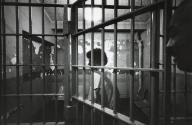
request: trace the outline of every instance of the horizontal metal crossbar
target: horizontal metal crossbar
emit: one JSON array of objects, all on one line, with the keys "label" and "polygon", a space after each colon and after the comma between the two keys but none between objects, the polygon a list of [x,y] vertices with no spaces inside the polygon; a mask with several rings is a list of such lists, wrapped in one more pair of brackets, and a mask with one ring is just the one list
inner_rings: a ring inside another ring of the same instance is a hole
[{"label": "horizontal metal crossbar", "polygon": [[[13,2],[5,2],[1,4],[4,6],[25,6],[40,7],[44,7],[42,6],[47,7],[62,7],[65,5],[63,4],[55,4],[41,3],[32,3],[28,4],[30,3],[26,3],[18,2],[19,3]],[[118,4],[117,9],[130,9],[130,6],[119,5]],[[114,9],[114,5],[104,5],[105,9]],[[102,8],[102,5],[94,5],[94,7],[101,8]],[[85,4],[87,5],[84,5],[84,7],[91,7],[93,6],[89,4]],[[136,6],[133,8],[137,9],[143,7],[141,6]],[[70,9],[72,6],[72,4],[67,5]],[[79,5],[78,8],[83,8],[83,6]]]},{"label": "horizontal metal crossbar", "polygon": [[48,94],[44,93],[45,94],[9,94],[3,95],[1,96],[12,97],[18,97],[31,96],[64,96],[64,94],[61,94],[49,93]]},{"label": "horizontal metal crossbar", "polygon": [[40,63],[42,64],[5,64],[2,66],[64,66],[64,64],[52,64],[54,65],[48,64],[44,64]]},{"label": "horizontal metal crossbar", "polygon": [[[117,29],[117,33],[128,33],[132,31],[129,29]],[[114,29],[97,29],[93,31],[96,32],[102,32],[100,31],[104,30],[104,32],[114,32]],[[143,32],[147,29],[135,29],[134,33],[135,32]],[[83,29],[78,29],[79,32],[83,31]]]},{"label": "horizontal metal crossbar", "polygon": [[72,65],[73,68],[80,68],[84,69],[82,68],[91,69],[111,69],[125,71],[139,71],[154,72],[164,72],[164,69],[160,69],[146,68],[139,68],[125,67],[116,67],[102,66],[90,66],[76,65]]},{"label": "horizontal metal crossbar", "polygon": [[[106,9],[114,9],[114,5],[92,5],[86,4],[85,6],[84,4],[85,9],[87,7],[93,7],[100,8],[104,7]],[[117,9],[129,9],[132,7],[128,5],[128,6],[121,5],[117,5]],[[134,9],[138,9],[144,6],[135,6]],[[78,6],[78,8],[83,8],[83,6],[82,6]]]},{"label": "horizontal metal crossbar", "polygon": [[[58,36],[63,37],[64,36],[68,36],[70,34],[28,34],[27,36]],[[6,34],[0,34],[0,36],[26,36],[25,34],[15,34],[11,33],[13,34],[8,33]]]},{"label": "horizontal metal crossbar", "polygon": [[[42,3],[32,3],[28,4],[30,3],[18,2],[2,2],[2,5],[5,6],[26,6],[39,7],[64,7],[65,4],[56,4]],[[73,5],[69,5],[67,6],[71,6]]]},{"label": "horizontal metal crossbar", "polygon": [[125,123],[132,125],[145,125],[145,124],[138,121],[137,120],[133,121],[130,120],[130,117],[124,115],[120,113],[113,113],[115,112],[111,109],[105,107],[103,108],[102,109],[101,105],[94,103],[92,105],[91,101],[87,100],[83,100],[83,98],[81,97],[75,97],[75,96],[72,98],[80,102],[84,103],[89,106],[94,108],[111,116],[119,120],[120,120]]},{"label": "horizontal metal crossbar", "polygon": [[103,23],[97,25],[93,27],[87,29],[83,31],[81,31],[77,33],[72,35],[73,36],[75,37],[81,35],[85,33],[92,32],[97,29],[105,27],[121,21],[132,18],[132,17],[137,16],[150,11],[153,11],[155,8],[160,7],[162,8],[164,4],[164,1],[160,1],[162,2],[158,2],[154,4],[152,4],[146,7],[143,7],[132,12],[130,12],[128,13],[117,17]]}]

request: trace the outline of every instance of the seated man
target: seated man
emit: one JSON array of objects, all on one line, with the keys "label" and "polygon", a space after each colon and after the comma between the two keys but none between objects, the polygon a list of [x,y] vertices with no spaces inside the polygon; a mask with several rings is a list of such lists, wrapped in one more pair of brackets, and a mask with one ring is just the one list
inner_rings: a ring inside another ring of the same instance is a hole
[{"label": "seated man", "polygon": [[172,18],[170,23],[169,34],[170,39],[169,40],[168,45],[167,43],[168,51],[173,57],[174,55],[174,60],[177,65],[179,69],[184,70],[182,71],[192,72],[192,32],[192,0],[184,0],[179,6],[176,10]]}]

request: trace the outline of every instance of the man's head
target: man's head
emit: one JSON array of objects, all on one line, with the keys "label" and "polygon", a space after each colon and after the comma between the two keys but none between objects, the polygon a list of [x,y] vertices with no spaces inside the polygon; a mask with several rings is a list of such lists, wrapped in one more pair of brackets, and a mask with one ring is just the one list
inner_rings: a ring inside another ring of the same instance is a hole
[{"label": "man's head", "polygon": [[178,68],[184,71],[192,72],[192,0],[184,0],[184,3],[183,1],[175,12],[170,22],[169,33],[169,41],[167,45],[168,49],[170,53],[175,59],[175,63],[177,64]]},{"label": "man's head", "polygon": [[[93,49],[93,58],[94,62],[93,61],[94,64],[92,65],[97,66],[101,66],[101,49],[97,48],[95,49]],[[87,65],[91,65],[91,53],[92,51],[88,51],[87,53],[87,57],[89,60],[89,64]],[[105,51],[104,53],[104,65],[106,65],[108,61]]]}]

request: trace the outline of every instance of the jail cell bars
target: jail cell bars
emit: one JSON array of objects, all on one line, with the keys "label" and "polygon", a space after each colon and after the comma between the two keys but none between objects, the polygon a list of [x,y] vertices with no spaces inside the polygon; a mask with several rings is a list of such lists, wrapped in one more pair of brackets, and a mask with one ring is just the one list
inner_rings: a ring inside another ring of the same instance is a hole
[{"label": "jail cell bars", "polygon": [[[64,3],[59,3],[57,0],[50,2],[43,0],[42,1],[38,0],[34,1],[30,0],[24,1],[20,0],[10,1],[1,0],[0,9],[1,25],[0,29],[1,43],[1,116],[1,124],[5,125],[10,124],[64,124],[64,122],[67,117],[65,117],[67,110],[64,111],[64,107],[67,107],[69,98],[69,90],[64,87],[69,87],[69,53],[68,13],[68,5],[72,2],[68,1]],[[68,92],[64,95],[64,91]],[[64,97],[65,99],[65,105],[64,102]],[[50,18],[50,13],[52,14]]]},{"label": "jail cell bars", "polygon": [[[72,33],[72,73],[72,86],[75,87],[72,94],[73,95],[73,99],[76,103],[76,124],[82,125],[89,124],[115,124],[113,125],[122,124],[149,124],[153,125],[162,124],[170,124],[171,113],[168,110],[171,104],[170,97],[170,85],[171,63],[170,56],[166,54],[166,42],[168,41],[167,30],[171,10],[167,7],[172,4],[166,1],[157,1],[155,0],[151,2],[132,0],[127,1],[127,4],[125,8],[118,4],[123,1],[118,0],[110,1],[104,0],[96,4],[96,1],[92,0],[88,1],[84,0],[79,0],[74,3],[72,7],[71,17]],[[126,96],[129,95],[127,106],[129,106],[126,113],[118,109],[118,105],[120,104],[122,98],[119,99],[119,89],[122,89],[118,78],[124,74],[128,92]],[[125,60],[123,61],[127,63],[122,65],[118,62],[121,61],[119,46],[120,42],[118,41],[121,33],[129,34],[127,38],[131,40],[125,42],[127,46],[127,55]],[[105,83],[107,74],[111,74],[111,82],[113,87],[112,102],[109,106],[104,103],[106,96]],[[145,25],[147,25],[146,32],[142,34],[143,30],[138,30],[138,20],[143,16],[148,17]],[[109,60],[113,60],[105,66],[104,59],[105,52],[107,53],[109,45],[110,43],[113,48],[111,55],[107,54]],[[99,84],[100,94],[99,102],[95,96],[95,89],[97,84],[97,80],[98,76],[100,80]],[[134,107],[137,107],[144,112],[147,120],[140,119],[137,115],[142,113],[137,114],[138,110]],[[94,11],[97,7],[101,9],[96,12],[101,14],[100,20],[96,21]],[[101,52],[96,60],[93,50],[97,49],[101,48]],[[108,17],[106,16],[106,12],[110,7],[112,16]],[[121,9],[128,9],[125,13],[118,15]],[[89,50],[91,55],[88,61],[86,57]],[[126,24],[124,28],[119,28],[122,22]],[[146,41],[150,41],[147,49],[142,47],[146,46]],[[95,64],[97,59],[100,60],[100,64]],[[163,93],[159,93],[160,88],[162,88]],[[99,71],[99,76],[95,74]],[[90,19],[86,19],[88,15]],[[140,38],[144,35],[143,39]],[[148,63],[145,64],[147,59]],[[87,9],[90,12],[86,12]],[[108,37],[109,43],[107,40]]]},{"label": "jail cell bars", "polygon": [[[49,1],[45,0],[26,0],[28,1],[18,0],[12,1],[0,0],[0,21],[1,51],[0,56],[1,68],[1,124],[21,124],[25,123],[34,124],[56,124],[65,121],[65,123],[73,121],[69,116],[70,113],[76,117],[75,124],[104,124],[108,123],[116,125],[119,124],[149,124],[153,125],[162,124],[166,125],[173,124],[191,124],[191,110],[190,106],[191,102],[190,98],[191,94],[190,89],[191,74],[189,73],[180,71],[167,51],[166,46],[168,39],[168,27],[172,12],[179,4],[182,0],[165,1],[151,0],[130,0],[126,1],[122,0],[67,0],[60,3],[56,0]],[[114,93],[110,96],[111,103],[106,104],[106,86],[107,81],[113,86],[110,90]],[[101,48],[100,61],[100,65],[95,65],[95,61],[93,49]],[[144,29],[137,27],[144,25],[137,22],[144,17],[148,17],[143,21],[147,22]],[[95,101],[95,88],[100,89],[100,98]],[[67,21],[69,7],[71,10],[71,23]],[[75,104],[71,107],[69,101],[72,94]],[[89,60],[85,57],[90,49],[90,65],[87,64]],[[109,63],[105,66],[105,51],[107,55]],[[99,87],[94,84],[100,79]],[[71,49],[69,44],[71,34]],[[73,107],[77,108],[74,114]],[[108,11],[113,15],[107,15]],[[72,65],[69,67],[69,59]],[[69,79],[72,73],[72,80]],[[71,52],[71,61],[69,57]],[[69,29],[67,27],[71,24]],[[122,108],[123,106],[128,108]],[[138,114],[144,114],[139,116]]]}]

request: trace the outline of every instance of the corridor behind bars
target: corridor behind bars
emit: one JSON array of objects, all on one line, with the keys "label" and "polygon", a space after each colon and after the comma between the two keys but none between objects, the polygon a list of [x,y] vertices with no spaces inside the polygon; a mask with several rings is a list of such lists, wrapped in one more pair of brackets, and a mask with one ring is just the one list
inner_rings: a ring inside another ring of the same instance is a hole
[{"label": "corridor behind bars", "polygon": [[192,25],[192,2],[189,0],[0,0],[0,58],[1,65],[0,68],[0,87],[1,91],[0,96],[0,125],[192,125],[192,96],[191,92],[192,88],[192,66],[190,52],[192,48],[191,44],[184,43],[184,40],[191,41],[189,32]]}]

